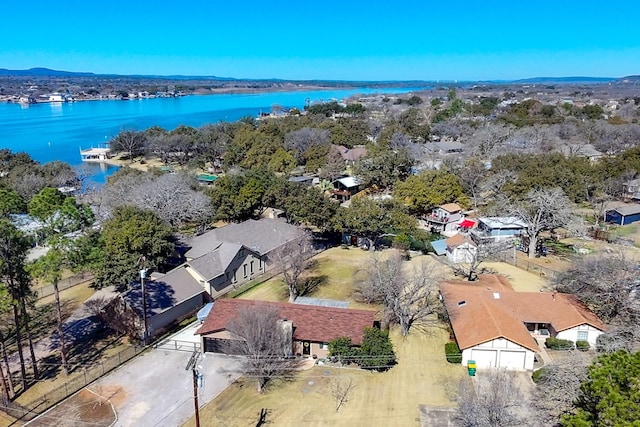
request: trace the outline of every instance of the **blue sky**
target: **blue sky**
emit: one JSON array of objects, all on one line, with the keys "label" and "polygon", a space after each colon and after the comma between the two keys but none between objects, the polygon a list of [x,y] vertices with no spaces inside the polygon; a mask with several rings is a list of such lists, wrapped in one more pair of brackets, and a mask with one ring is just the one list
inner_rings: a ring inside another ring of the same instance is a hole
[{"label": "blue sky", "polygon": [[3,5],[4,18],[0,30],[0,68],[20,69],[40,66],[62,70],[125,74],[161,74],[210,75],[245,78],[384,80],[463,80],[512,79],[542,76],[595,76],[618,77],[640,73],[640,34],[637,30],[640,2],[633,0],[610,2],[592,0],[484,1],[377,1],[335,0],[313,1],[183,0],[179,1],[101,0],[36,0],[25,2],[11,0]]}]

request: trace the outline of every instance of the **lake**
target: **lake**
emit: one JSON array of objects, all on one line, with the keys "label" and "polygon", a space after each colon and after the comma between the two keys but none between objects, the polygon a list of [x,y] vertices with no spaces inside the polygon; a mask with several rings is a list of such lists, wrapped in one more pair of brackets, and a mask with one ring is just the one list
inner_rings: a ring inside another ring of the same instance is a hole
[{"label": "lake", "polygon": [[[377,89],[359,88],[360,89],[280,92],[249,94],[194,95],[174,98],[153,98],[123,101],[83,101],[68,103],[46,103],[26,105],[0,103],[0,148],[8,148],[15,152],[24,151],[41,163],[58,160],[77,166],[81,164],[79,150],[103,145],[123,130],[143,130],[155,125],[171,130],[180,125],[198,127],[205,124],[223,121],[235,121],[247,115],[257,117],[260,112],[270,112],[272,104],[303,109],[306,102],[340,100],[356,94],[391,93],[407,93],[421,88],[407,88]],[[95,182],[102,183],[117,169],[110,166],[93,164],[88,166]]]}]

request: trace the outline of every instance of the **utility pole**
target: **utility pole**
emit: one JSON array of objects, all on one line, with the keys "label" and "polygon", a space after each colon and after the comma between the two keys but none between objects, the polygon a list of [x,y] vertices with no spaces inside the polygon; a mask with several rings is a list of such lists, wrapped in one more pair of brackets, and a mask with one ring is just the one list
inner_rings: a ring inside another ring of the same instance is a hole
[{"label": "utility pole", "polygon": [[187,370],[192,369],[193,387],[194,406],[195,414],[195,426],[200,427],[199,411],[198,396],[198,382],[200,373],[198,372],[197,365],[197,360],[199,356],[199,350],[194,350],[193,354],[189,360],[185,369]]},{"label": "utility pole", "polygon": [[147,314],[146,291],[145,287],[146,269],[144,268],[145,258],[146,257],[142,256],[140,262],[141,268],[140,273],[140,277],[142,297],[142,305],[144,329],[144,344],[147,345],[149,344],[149,332]]}]

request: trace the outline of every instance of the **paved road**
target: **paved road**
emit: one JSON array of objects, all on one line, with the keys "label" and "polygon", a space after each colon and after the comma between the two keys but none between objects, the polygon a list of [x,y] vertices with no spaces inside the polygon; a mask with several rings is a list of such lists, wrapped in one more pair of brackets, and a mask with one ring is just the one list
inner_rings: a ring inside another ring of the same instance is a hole
[{"label": "paved road", "polygon": [[[185,367],[192,354],[187,352],[153,349],[123,366],[90,386],[90,390],[110,399],[117,413],[118,419],[115,426],[179,426],[194,414],[193,395],[193,379],[191,370],[187,371]],[[209,402],[235,380],[240,375],[226,371],[238,371],[238,361],[232,357],[214,354],[208,354],[200,357],[196,364],[203,375],[203,383],[199,391],[200,407]]]}]

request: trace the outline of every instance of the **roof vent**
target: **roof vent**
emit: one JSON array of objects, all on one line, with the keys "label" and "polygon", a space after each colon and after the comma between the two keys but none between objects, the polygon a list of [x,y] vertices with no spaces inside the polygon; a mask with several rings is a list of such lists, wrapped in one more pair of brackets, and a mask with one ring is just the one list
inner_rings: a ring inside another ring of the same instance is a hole
[{"label": "roof vent", "polygon": [[494,292],[493,294],[493,298],[496,299],[500,299],[500,295],[499,292]]},{"label": "roof vent", "polygon": [[466,301],[464,300],[458,302],[458,306],[461,307],[466,305]]}]

